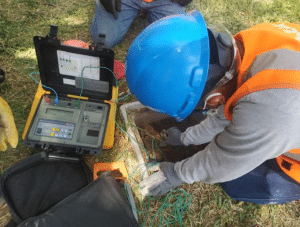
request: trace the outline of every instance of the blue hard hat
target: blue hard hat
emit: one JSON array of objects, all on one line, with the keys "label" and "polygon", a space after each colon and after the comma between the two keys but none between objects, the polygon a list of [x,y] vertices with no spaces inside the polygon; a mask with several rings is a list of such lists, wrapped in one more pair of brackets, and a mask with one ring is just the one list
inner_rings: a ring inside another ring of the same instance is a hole
[{"label": "blue hard hat", "polygon": [[209,41],[207,28],[204,19],[200,12],[196,11],[192,12],[166,17],[155,22],[148,26],[132,43],[128,51],[125,67],[126,79],[130,90],[142,104],[156,111],[167,114],[173,117],[178,121],[182,121],[193,111],[202,95],[205,85],[207,77],[209,65]]}]

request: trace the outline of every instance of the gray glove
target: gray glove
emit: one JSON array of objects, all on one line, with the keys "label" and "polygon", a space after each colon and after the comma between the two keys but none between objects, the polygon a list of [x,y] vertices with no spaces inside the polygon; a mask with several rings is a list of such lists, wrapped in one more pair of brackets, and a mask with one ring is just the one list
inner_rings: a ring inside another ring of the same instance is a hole
[{"label": "gray glove", "polygon": [[122,4],[121,0],[100,0],[100,1],[103,6],[105,10],[113,15],[115,19],[118,19],[118,12],[121,12],[121,8]]},{"label": "gray glove", "polygon": [[160,144],[161,148],[162,147],[169,145],[174,146],[184,145],[181,141],[181,136],[182,132],[176,127],[172,127],[166,130],[163,130],[162,133],[163,133],[165,138]]},{"label": "gray glove", "polygon": [[157,164],[149,169],[149,171],[157,171],[153,173],[153,174],[146,178],[141,182],[140,181],[141,194],[148,196],[159,196],[164,195],[172,189],[178,186],[183,183],[184,183],[178,176],[174,169],[174,163],[168,162],[163,162],[158,164]]}]

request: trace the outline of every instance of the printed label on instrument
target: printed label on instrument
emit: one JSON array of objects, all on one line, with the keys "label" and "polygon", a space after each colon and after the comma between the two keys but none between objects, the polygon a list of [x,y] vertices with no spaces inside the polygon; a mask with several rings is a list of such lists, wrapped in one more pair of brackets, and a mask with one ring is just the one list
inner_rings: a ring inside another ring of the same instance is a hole
[{"label": "printed label on instrument", "polygon": [[57,50],[58,62],[59,73],[64,75],[68,75],[70,76],[87,78],[95,80],[100,80],[100,60],[98,57],[82,55],[59,50]]}]

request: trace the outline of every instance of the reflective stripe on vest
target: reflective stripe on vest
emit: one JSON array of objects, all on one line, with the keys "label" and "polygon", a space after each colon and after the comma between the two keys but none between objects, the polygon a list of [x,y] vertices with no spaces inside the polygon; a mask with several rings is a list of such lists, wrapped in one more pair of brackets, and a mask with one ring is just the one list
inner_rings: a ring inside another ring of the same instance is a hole
[{"label": "reflective stripe on vest", "polygon": [[[245,74],[243,79],[244,83],[242,85],[226,103],[224,109],[227,119],[231,120],[234,106],[239,99],[249,94],[254,92],[268,89],[285,88],[300,89],[300,52],[284,49],[272,50],[258,56]],[[277,161],[281,169],[288,175],[296,181],[300,183],[300,149],[294,149],[276,158]]]},{"label": "reflective stripe on vest", "polygon": [[[241,98],[251,93],[268,89],[288,88],[300,90],[300,25],[289,24],[282,24],[259,25],[244,32],[238,33],[235,37],[236,40],[242,43],[245,50],[241,65],[240,71],[237,77],[237,89],[233,95],[227,101],[224,108],[224,114],[229,121],[232,121],[233,110],[237,101]],[[293,179],[300,183],[300,149],[296,148],[276,158],[277,161],[282,170]]]},{"label": "reflective stripe on vest", "polygon": [[[296,153],[291,153],[290,151],[284,154],[287,158],[288,157],[292,159],[300,162],[300,154]],[[298,149],[293,149],[296,150],[300,150]]]},{"label": "reflective stripe on vest", "polygon": [[243,76],[242,80],[243,82],[241,86],[237,90],[229,99],[226,103],[224,108],[224,112],[227,119],[231,122],[234,107],[236,102],[241,98],[249,94],[254,92],[268,89],[283,88],[291,88],[300,90],[300,52],[295,51],[287,49],[280,49],[278,50],[272,50],[257,56],[251,66]]},{"label": "reflective stripe on vest", "polygon": [[245,74],[243,78],[243,83],[245,82],[252,77],[262,71],[267,69],[280,70],[296,70],[300,71],[300,52],[290,50],[286,49],[278,49],[276,50],[269,51],[267,52],[262,54],[255,58],[255,59],[252,65],[249,69]]}]

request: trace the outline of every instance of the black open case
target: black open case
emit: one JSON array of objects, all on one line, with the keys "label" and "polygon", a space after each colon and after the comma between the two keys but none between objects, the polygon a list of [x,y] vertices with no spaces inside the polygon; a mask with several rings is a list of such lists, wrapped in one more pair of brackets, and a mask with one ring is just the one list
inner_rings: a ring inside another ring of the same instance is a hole
[{"label": "black open case", "polygon": [[129,202],[120,185],[108,171],[104,173],[94,181],[92,181],[92,173],[86,165],[81,157],[69,157],[59,154],[42,152],[27,157],[18,163],[7,169],[0,179],[0,198],[3,197],[9,208],[13,219],[5,227],[96,227],[100,226],[107,227],[137,227],[139,226]]},{"label": "black open case", "polygon": [[[55,33],[50,31],[49,35],[45,37],[35,36],[34,38],[34,42],[41,80],[42,84],[52,88],[57,92],[59,96],[65,97],[71,94],[71,95],[80,96],[81,90],[81,78],[70,75],[61,74],[59,67],[59,62],[60,60],[58,56],[59,51],[62,52],[71,53],[85,57],[94,57],[100,60],[100,66],[99,75],[101,75],[101,79],[88,81],[85,81],[84,89],[82,91],[82,96],[87,97],[91,100],[98,102],[111,99],[112,95],[112,87],[115,80],[114,76],[109,70],[113,71],[114,61],[114,52],[110,49],[106,48],[102,43],[98,43],[94,48],[90,47],[89,49],[80,48],[61,44],[59,40],[56,37]],[[64,79],[75,80],[75,86],[63,82]],[[108,86],[108,89],[101,89],[101,82],[107,82]],[[53,92],[45,87],[43,87],[48,91]],[[89,82],[93,83],[94,85],[89,84]],[[64,60],[70,60],[69,58]],[[89,66],[88,64],[83,66]]]},{"label": "black open case", "polygon": [[34,41],[41,81],[44,90],[48,91],[49,94],[40,99],[34,115],[31,120],[29,129],[24,140],[25,145],[32,147],[41,147],[45,150],[58,150],[67,151],[74,150],[78,153],[98,154],[101,152],[105,135],[110,109],[110,105],[103,101],[112,99],[112,88],[115,82],[115,77],[113,73],[114,61],[114,53],[111,49],[105,48],[104,43],[100,41],[96,46],[88,49],[80,48],[61,44],[57,37],[57,27],[52,25],[49,35],[43,37],[35,36]]}]

